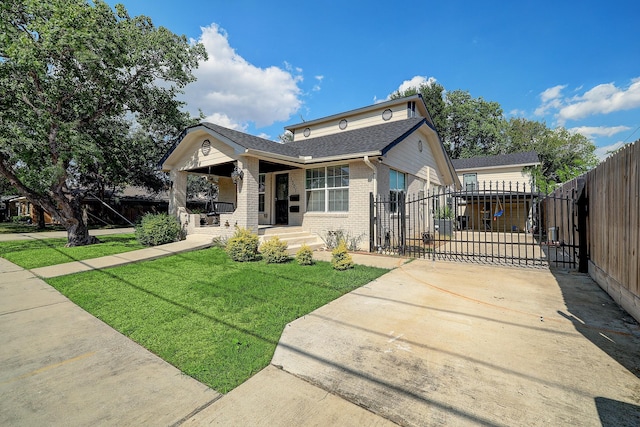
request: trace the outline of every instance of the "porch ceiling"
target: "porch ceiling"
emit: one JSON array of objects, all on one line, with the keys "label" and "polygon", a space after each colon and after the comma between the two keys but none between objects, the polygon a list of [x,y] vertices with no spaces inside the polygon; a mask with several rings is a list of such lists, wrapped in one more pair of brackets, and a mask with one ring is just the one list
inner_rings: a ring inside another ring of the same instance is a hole
[{"label": "porch ceiling", "polygon": [[[234,162],[228,162],[222,164],[207,166],[189,170],[189,172],[195,173],[212,175],[230,177],[234,169]],[[276,163],[263,160],[259,160],[259,173],[267,173],[284,171],[297,169],[297,167],[289,165]]]},{"label": "porch ceiling", "polygon": [[267,173],[285,171],[289,170],[298,169],[297,167],[289,165],[276,163],[263,160],[259,160],[259,173]]},{"label": "porch ceiling", "polygon": [[234,169],[234,161],[225,163],[197,168],[189,170],[189,172],[195,173],[212,175],[230,177]]}]

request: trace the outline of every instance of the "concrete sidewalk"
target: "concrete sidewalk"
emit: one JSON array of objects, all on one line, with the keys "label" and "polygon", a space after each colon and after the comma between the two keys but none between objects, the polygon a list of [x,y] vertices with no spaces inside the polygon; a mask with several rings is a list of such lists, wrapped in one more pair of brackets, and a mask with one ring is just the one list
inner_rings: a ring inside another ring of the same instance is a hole
[{"label": "concrete sidewalk", "polygon": [[145,260],[150,260],[179,253],[202,249],[212,246],[212,240],[211,236],[201,235],[189,235],[185,240],[158,246],[141,249],[103,257],[38,268],[33,269],[30,271],[38,277],[47,278],[61,276],[80,272],[117,266]]},{"label": "concrete sidewalk", "polygon": [[[67,231],[41,231],[43,232],[19,233],[6,233],[0,234],[0,242],[4,241],[23,240],[31,240],[35,239],[38,240],[50,238],[67,238]],[[135,229],[131,227],[127,228],[102,229],[90,230],[90,235],[95,236],[118,234],[134,233]]]},{"label": "concrete sidewalk", "polygon": [[30,426],[39,425],[62,426],[111,425],[172,425],[197,412],[220,397],[219,393],[184,375],[180,371],[81,309],[33,274],[0,258],[0,426]]}]

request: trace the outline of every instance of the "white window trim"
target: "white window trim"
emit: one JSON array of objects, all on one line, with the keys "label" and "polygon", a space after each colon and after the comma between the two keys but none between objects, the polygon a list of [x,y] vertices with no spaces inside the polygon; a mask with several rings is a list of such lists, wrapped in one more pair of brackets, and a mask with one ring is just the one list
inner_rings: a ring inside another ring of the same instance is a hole
[{"label": "white window trim", "polygon": [[[258,185],[258,212],[261,213],[265,213],[267,208],[266,203],[266,174],[262,173],[259,174]],[[260,204],[259,199],[262,194],[264,199],[263,204],[263,210],[260,210]],[[262,189],[262,191],[260,191],[260,179],[263,178],[264,180],[264,185]]]},{"label": "white window trim", "polygon": [[[347,200],[347,210],[333,211],[329,209],[329,192],[332,190],[347,190],[347,196],[349,199],[349,185],[337,187],[328,187],[328,178],[327,169],[330,167],[345,167],[349,169],[349,184],[351,180],[350,176],[351,170],[349,164],[337,164],[306,169],[305,172],[305,212],[312,214],[321,214],[325,213],[336,214],[344,214],[349,212],[349,200]],[[307,171],[316,169],[324,169],[324,188],[317,188],[311,189],[307,188]],[[308,192],[320,192],[324,190],[324,210],[320,211],[316,210],[308,210]]]}]

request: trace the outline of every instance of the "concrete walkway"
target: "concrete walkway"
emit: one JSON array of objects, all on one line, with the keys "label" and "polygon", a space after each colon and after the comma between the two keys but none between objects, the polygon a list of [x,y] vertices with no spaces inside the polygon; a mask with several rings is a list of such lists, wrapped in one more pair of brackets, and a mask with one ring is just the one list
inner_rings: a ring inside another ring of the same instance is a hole
[{"label": "concrete walkway", "polygon": [[[19,233],[4,233],[0,234],[0,242],[4,241],[23,240],[29,240],[36,239],[36,240],[52,238],[67,238],[67,231],[43,231],[41,232]],[[90,230],[90,235],[95,236],[118,234],[134,233],[136,229],[129,227],[131,228],[98,229],[94,230]]]},{"label": "concrete walkway", "polygon": [[[0,259],[0,425],[250,425],[254,426],[369,425],[463,426],[640,425],[640,329],[590,278],[578,274],[425,261],[403,264],[402,259],[353,254],[355,262],[399,268],[286,326],[270,366],[224,396],[190,378],[71,303],[34,274]],[[102,266],[95,260],[74,263],[73,271]],[[166,247],[146,255],[155,257],[190,248]],[[112,262],[133,262],[144,257],[132,253]],[[182,245],[199,245],[196,238]],[[316,258],[331,256],[318,251]]]}]

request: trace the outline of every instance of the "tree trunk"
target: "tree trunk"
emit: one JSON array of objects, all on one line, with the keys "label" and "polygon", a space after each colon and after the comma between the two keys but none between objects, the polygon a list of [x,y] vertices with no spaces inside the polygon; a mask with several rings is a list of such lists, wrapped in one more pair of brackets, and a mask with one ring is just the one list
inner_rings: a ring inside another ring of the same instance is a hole
[{"label": "tree trunk", "polygon": [[43,230],[45,229],[45,213],[43,209],[37,205],[36,209],[38,225],[38,229]]},{"label": "tree trunk", "polygon": [[80,212],[80,220],[76,219],[75,224],[72,224],[68,227],[66,227],[68,235],[68,241],[66,245],[68,247],[88,245],[96,243],[99,243],[99,241],[96,237],[89,235],[89,231],[87,226],[82,219],[82,215]]},{"label": "tree trunk", "polygon": [[101,242],[95,237],[89,235],[89,230],[86,223],[84,213],[82,201],[84,197],[76,194],[76,197],[70,200],[66,198],[58,198],[57,203],[58,208],[54,211],[58,220],[65,228],[68,234],[68,241],[66,245],[68,247],[81,246],[93,244]]}]

